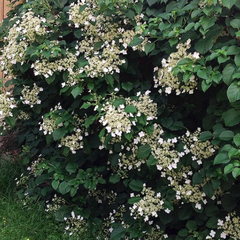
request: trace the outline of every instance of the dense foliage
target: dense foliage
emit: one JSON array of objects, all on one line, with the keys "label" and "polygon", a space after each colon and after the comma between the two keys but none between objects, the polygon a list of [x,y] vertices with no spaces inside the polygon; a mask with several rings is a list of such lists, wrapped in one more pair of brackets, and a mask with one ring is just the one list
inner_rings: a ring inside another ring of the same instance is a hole
[{"label": "dense foliage", "polygon": [[[29,172],[18,179],[19,193],[26,201],[33,198],[40,198],[46,201],[46,211],[54,215],[58,221],[66,222],[66,232],[78,238],[85,231],[89,231],[98,239],[183,239],[240,239],[240,194],[239,190],[240,160],[240,134],[239,130],[240,116],[240,41],[240,0],[234,0],[84,0],[30,0],[12,10],[0,29],[2,51],[0,55],[1,67],[7,79],[0,97],[0,124],[4,132],[18,130],[21,156]],[[6,90],[13,85],[11,92]]]}]

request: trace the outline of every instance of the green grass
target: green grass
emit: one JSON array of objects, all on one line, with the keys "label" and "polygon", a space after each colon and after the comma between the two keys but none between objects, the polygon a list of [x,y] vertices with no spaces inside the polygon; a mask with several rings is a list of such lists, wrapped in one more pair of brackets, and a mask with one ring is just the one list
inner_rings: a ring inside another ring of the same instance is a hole
[{"label": "green grass", "polygon": [[24,206],[21,201],[17,199],[16,195],[15,180],[13,180],[21,174],[21,166],[16,160],[12,161],[10,157],[0,158],[0,240],[66,240],[70,240],[69,236],[64,235],[63,232],[64,226],[59,225],[56,221],[49,216],[44,210],[43,204],[41,202],[37,202],[33,203],[29,206]]}]

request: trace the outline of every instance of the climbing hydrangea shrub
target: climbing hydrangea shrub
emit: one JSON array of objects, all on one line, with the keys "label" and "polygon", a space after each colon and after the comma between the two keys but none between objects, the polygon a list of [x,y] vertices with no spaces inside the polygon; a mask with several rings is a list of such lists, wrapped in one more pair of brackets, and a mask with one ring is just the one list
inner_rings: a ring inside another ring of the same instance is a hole
[{"label": "climbing hydrangea shrub", "polygon": [[[105,240],[134,239],[152,240],[239,239],[240,209],[239,179],[240,171],[240,109],[239,105],[240,95],[240,0],[234,0],[175,0],[29,0],[10,11],[0,27],[0,62],[7,81],[3,81],[0,97],[0,121],[1,135],[17,129],[21,160],[27,169],[16,182],[21,197],[25,203],[32,199],[40,199],[46,203],[46,212],[54,216],[56,220],[65,224],[65,233],[76,239],[91,235],[93,239]],[[11,85],[13,90],[6,91]]]}]

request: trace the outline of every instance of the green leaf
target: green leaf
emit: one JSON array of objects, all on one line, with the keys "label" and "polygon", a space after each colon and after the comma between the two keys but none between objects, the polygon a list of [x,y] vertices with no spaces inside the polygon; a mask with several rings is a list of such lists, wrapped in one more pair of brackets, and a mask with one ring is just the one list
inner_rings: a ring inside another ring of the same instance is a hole
[{"label": "green leaf", "polygon": [[224,174],[226,174],[226,175],[230,173],[230,171],[231,173],[234,168],[234,165],[233,164],[229,164],[225,166],[224,169]]},{"label": "green leaf", "polygon": [[148,157],[151,152],[151,147],[147,144],[144,145],[139,147],[137,153],[137,157],[140,159],[144,159]]},{"label": "green leaf", "polygon": [[45,79],[46,81],[49,85],[53,82],[54,82],[55,78],[55,75],[53,75]]},{"label": "green leaf", "polygon": [[148,5],[151,6],[158,2],[158,0],[147,0]]},{"label": "green leaf", "polygon": [[206,53],[212,48],[213,44],[213,39],[211,38],[203,38],[205,39],[200,39],[195,45],[195,47],[196,51],[202,54],[205,54]]},{"label": "green leaf", "polygon": [[80,109],[87,109],[93,105],[90,103],[83,103],[83,104]]},{"label": "green leaf", "polygon": [[110,175],[109,182],[115,184],[119,182],[121,178],[120,177],[118,174],[115,174],[111,176]]},{"label": "green leaf", "polygon": [[189,219],[192,213],[192,208],[188,205],[183,205],[185,206],[181,206],[179,210],[178,215],[179,220],[185,220]]},{"label": "green leaf", "polygon": [[141,197],[133,197],[129,199],[128,198],[128,203],[131,204],[133,204],[138,202],[143,198]]},{"label": "green leaf", "polygon": [[109,84],[112,88],[114,85],[114,77],[111,75],[107,74],[105,77],[105,79],[108,85]]},{"label": "green leaf", "polygon": [[234,171],[233,169],[232,174],[235,179],[239,176],[240,176],[240,168],[234,168]]},{"label": "green leaf", "polygon": [[13,117],[5,117],[5,119],[6,123],[12,127],[14,127],[16,123],[16,119]]},{"label": "green leaf", "polygon": [[143,182],[140,180],[133,180],[129,183],[129,187],[134,191],[141,192],[143,188]]},{"label": "green leaf", "polygon": [[223,6],[228,8],[231,9],[233,5],[238,1],[236,0],[222,0],[222,4]]},{"label": "green leaf", "polygon": [[198,172],[194,174],[192,180],[194,185],[195,184],[199,184],[203,182],[203,176],[199,173]]},{"label": "green leaf", "polygon": [[65,194],[69,192],[70,192],[71,188],[71,187],[68,183],[67,181],[63,181],[59,186],[59,192],[64,195]]},{"label": "green leaf", "polygon": [[199,140],[204,141],[205,141],[212,138],[213,136],[213,134],[209,131],[205,131],[201,133],[199,137]]},{"label": "green leaf", "polygon": [[218,218],[214,216],[210,218],[209,218],[207,222],[206,221],[206,226],[211,229],[216,229],[217,228]]},{"label": "green leaf", "polygon": [[224,164],[229,162],[230,160],[228,156],[228,153],[224,152],[225,153],[220,153],[215,157],[214,162],[215,166],[217,164]]},{"label": "green leaf", "polygon": [[136,46],[140,44],[144,41],[144,38],[143,38],[138,35],[136,35],[136,37],[135,35],[133,39],[130,43],[129,46],[131,47]]},{"label": "green leaf", "polygon": [[155,166],[158,161],[159,160],[155,159],[152,155],[150,155],[147,161],[146,162],[146,163],[148,167],[153,166]]},{"label": "green leaf", "polygon": [[230,24],[233,28],[240,29],[240,19],[233,19],[230,23]]},{"label": "green leaf", "polygon": [[155,43],[151,43],[147,42],[144,47],[146,55],[147,55],[155,49]]},{"label": "green leaf", "polygon": [[178,236],[183,237],[189,236],[188,235],[188,230],[187,229],[183,229],[178,232]]},{"label": "green leaf", "polygon": [[214,190],[212,186],[212,183],[211,182],[207,182],[203,187],[204,192],[210,199],[214,194]]},{"label": "green leaf", "polygon": [[59,185],[59,180],[53,180],[52,182],[52,186],[55,191],[58,187]]},{"label": "green leaf", "polygon": [[74,88],[73,89],[71,92],[72,96],[76,99],[83,91],[83,88],[78,86]]},{"label": "green leaf", "polygon": [[219,139],[224,141],[228,141],[232,139],[233,139],[234,135],[233,131],[227,130],[225,131],[224,131],[220,134]]},{"label": "green leaf", "polygon": [[122,85],[121,85],[124,90],[128,92],[130,92],[133,88],[133,84],[130,82],[125,82],[127,83],[122,83]]},{"label": "green leaf", "polygon": [[59,140],[65,136],[66,132],[66,130],[60,128],[55,130],[54,129],[52,136],[53,134],[53,137],[55,141]]},{"label": "green leaf", "polygon": [[223,81],[228,85],[232,82],[232,78],[235,71],[235,65],[234,65],[230,63],[228,64],[224,67],[222,74],[223,74]]},{"label": "green leaf", "polygon": [[197,226],[196,221],[193,220],[189,220],[186,225],[186,228],[192,231],[193,231],[197,230]]},{"label": "green leaf", "polygon": [[126,231],[120,224],[115,227],[114,225],[113,231],[111,233],[111,240],[119,240],[125,236],[125,233]]},{"label": "green leaf", "polygon": [[235,63],[237,67],[240,67],[240,54],[236,54],[238,55],[235,55],[234,60]]},{"label": "green leaf", "polygon": [[222,119],[223,119],[226,126],[234,126],[240,123],[240,110],[238,110],[231,108],[233,109],[230,109],[222,114]]},{"label": "green leaf", "polygon": [[237,147],[239,147],[240,145],[240,134],[239,133],[235,135],[233,139],[234,142]]},{"label": "green leaf", "polygon": [[229,100],[231,103],[234,102],[235,102],[240,99],[240,87],[238,83],[236,82],[234,82],[228,87],[227,92],[227,96]]},{"label": "green leaf", "polygon": [[85,126],[87,128],[95,121],[97,117],[95,116],[89,116],[89,117],[85,119],[84,127]]},{"label": "green leaf", "polygon": [[136,107],[132,105],[129,105],[125,107],[125,112],[128,113],[136,113],[137,111]]},{"label": "green leaf", "polygon": [[78,165],[79,164],[72,162],[74,163],[68,163],[66,167],[67,172],[71,173],[75,173],[77,171]]}]

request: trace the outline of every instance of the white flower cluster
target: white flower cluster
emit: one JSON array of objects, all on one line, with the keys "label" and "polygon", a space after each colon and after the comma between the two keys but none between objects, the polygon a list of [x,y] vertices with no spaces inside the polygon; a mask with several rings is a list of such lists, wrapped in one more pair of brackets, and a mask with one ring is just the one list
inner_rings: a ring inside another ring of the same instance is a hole
[{"label": "white flower cluster", "polygon": [[48,199],[46,202],[46,207],[45,211],[49,213],[56,213],[58,209],[65,205],[66,204],[66,200],[64,198],[60,197],[59,197],[55,194],[51,201],[51,204]]},{"label": "white flower cluster", "polygon": [[56,71],[60,71],[59,72],[68,70],[71,76],[72,73],[74,76],[74,71],[73,69],[77,61],[77,57],[73,54],[69,52],[66,52],[66,57],[52,62],[49,62],[48,59],[44,59],[38,60],[30,66],[33,68],[34,74],[35,76],[42,75],[46,78],[48,78],[52,76]]},{"label": "white flower cluster", "polygon": [[58,124],[56,123],[59,118],[60,117],[55,116],[55,112],[62,109],[62,107],[60,103],[59,103],[53,108],[51,108],[49,113],[42,116],[42,122],[43,123],[39,122],[40,127],[39,130],[42,131],[43,131],[44,135],[51,134],[53,133],[53,131],[62,126],[64,125],[61,123]]},{"label": "white flower cluster", "polygon": [[182,137],[182,139],[185,144],[184,149],[185,153],[191,153],[192,155],[191,157],[193,161],[195,161],[200,165],[202,164],[202,160],[210,157],[213,156],[216,150],[216,147],[213,146],[209,140],[205,141],[201,141],[200,142],[199,137],[201,133],[201,129],[199,127],[194,133],[190,133],[188,130],[185,134],[186,135]]},{"label": "white flower cluster", "polygon": [[154,76],[155,88],[160,88],[159,91],[161,94],[163,90],[166,94],[170,94],[174,91],[175,91],[177,96],[182,93],[186,93],[193,94],[194,90],[197,86],[197,82],[194,75],[191,76],[189,80],[185,83],[184,81],[180,81],[177,76],[174,75],[172,71],[174,67],[176,67],[179,61],[185,58],[189,58],[189,59],[193,60],[193,62],[199,59],[199,53],[195,52],[193,54],[191,53],[187,53],[187,50],[191,47],[190,43],[191,42],[190,38],[187,42],[183,43],[179,43],[177,46],[177,52],[175,52],[171,53],[167,60],[163,58],[162,61],[162,68],[155,67],[154,72],[157,72],[156,76]]},{"label": "white flower cluster", "polygon": [[80,215],[75,215],[74,211],[71,212],[71,217],[67,218],[65,217],[64,219],[66,223],[65,232],[69,234],[69,236],[73,236],[78,237],[82,236],[86,230],[86,220]]},{"label": "white flower cluster", "polygon": [[237,216],[236,212],[230,212],[225,218],[225,220],[218,219],[218,229],[222,230],[221,236],[219,236],[223,239],[227,239],[227,237],[229,237],[234,240],[238,240],[240,235],[240,217],[238,216]]},{"label": "white flower cluster", "polygon": [[34,83],[33,87],[32,88],[29,86],[24,86],[23,90],[21,92],[22,96],[20,98],[22,101],[22,103],[28,105],[32,108],[37,104],[41,104],[41,100],[39,98],[39,93],[43,91],[43,88],[39,87]]},{"label": "white flower cluster", "polygon": [[107,132],[111,134],[111,136],[117,140],[121,140],[122,134],[125,133],[130,133],[131,131],[132,126],[136,125],[135,121],[130,121],[131,117],[133,117],[133,114],[125,112],[125,107],[127,107],[123,104],[121,104],[117,107],[115,107],[112,103],[108,102],[107,101],[105,105],[104,105],[102,110],[105,112],[105,115],[100,118],[99,121],[102,125],[107,127],[106,128]]},{"label": "white flower cluster", "polygon": [[2,127],[4,131],[5,129],[6,131],[6,125],[5,118],[8,117],[13,117],[12,110],[17,107],[17,104],[15,100],[9,95],[11,95],[10,92],[5,92],[7,93],[1,93],[0,96],[0,127]]},{"label": "white flower cluster", "polygon": [[[59,147],[65,146],[69,148],[71,150],[72,154],[76,154],[76,151],[82,149],[83,147],[83,134],[82,130],[78,128],[77,130],[75,127],[74,132],[74,134],[67,136],[61,139],[61,145],[60,143]],[[85,136],[89,133],[85,132]]]},{"label": "white flower cluster", "polygon": [[[84,38],[75,46],[77,56],[81,53],[83,53],[85,58],[89,63],[79,69],[79,73],[85,72],[90,78],[98,77],[102,77],[108,74],[120,73],[120,66],[126,62],[122,57],[127,54],[128,46],[136,34],[141,32],[133,30],[125,30],[123,26],[128,24],[128,19],[123,17],[124,15],[119,12],[119,16],[106,16],[102,14],[99,14],[99,7],[96,0],[92,1],[88,0],[82,0],[71,4],[69,12],[69,20],[74,27],[79,29],[83,32]],[[134,50],[139,50],[144,51],[144,47],[148,40],[147,38],[143,38],[143,42],[140,44],[131,48]],[[139,17],[134,20],[139,21]]]},{"label": "white flower cluster", "polygon": [[[167,178],[170,182],[170,186],[172,186],[176,193],[176,200],[181,200],[182,202],[186,201],[190,202],[195,203],[195,208],[200,209],[202,208],[202,203],[205,204],[207,203],[206,196],[206,195],[203,190],[203,187],[204,183],[200,184],[193,184],[192,182],[192,178],[193,172],[192,172],[190,167],[181,167],[181,168],[178,172],[170,171],[172,172],[167,172]],[[161,176],[165,177],[165,174]]]},{"label": "white flower cluster", "polygon": [[3,49],[0,57],[1,65],[1,70],[4,71],[4,74],[11,74],[11,67],[17,63],[23,64],[25,57],[25,52],[29,44],[30,43],[35,41],[38,36],[46,35],[46,30],[44,26],[46,19],[38,16],[34,16],[33,12],[29,10],[28,12],[22,14],[13,26],[10,28],[8,36],[6,40],[8,43]]},{"label": "white flower cluster", "polygon": [[[146,222],[150,225],[153,223],[152,218],[157,218],[160,211],[165,208],[163,206],[164,202],[161,198],[161,193],[155,193],[149,186],[148,189],[144,183],[143,189],[141,192],[142,199],[138,202],[133,204],[133,206],[129,208],[130,210],[130,214],[134,219],[143,218],[145,222]],[[170,213],[170,210],[166,208],[166,212]],[[131,197],[134,197],[134,195],[132,192]],[[140,195],[136,195],[137,198]]]},{"label": "white flower cluster", "polygon": [[151,121],[155,119],[157,119],[158,110],[157,109],[157,104],[153,102],[149,95],[151,92],[149,91],[147,91],[143,94],[142,95],[139,91],[137,94],[137,100],[127,99],[126,100],[127,104],[135,106],[138,111],[138,116],[140,112],[142,114],[143,114],[147,117],[147,121]]}]

